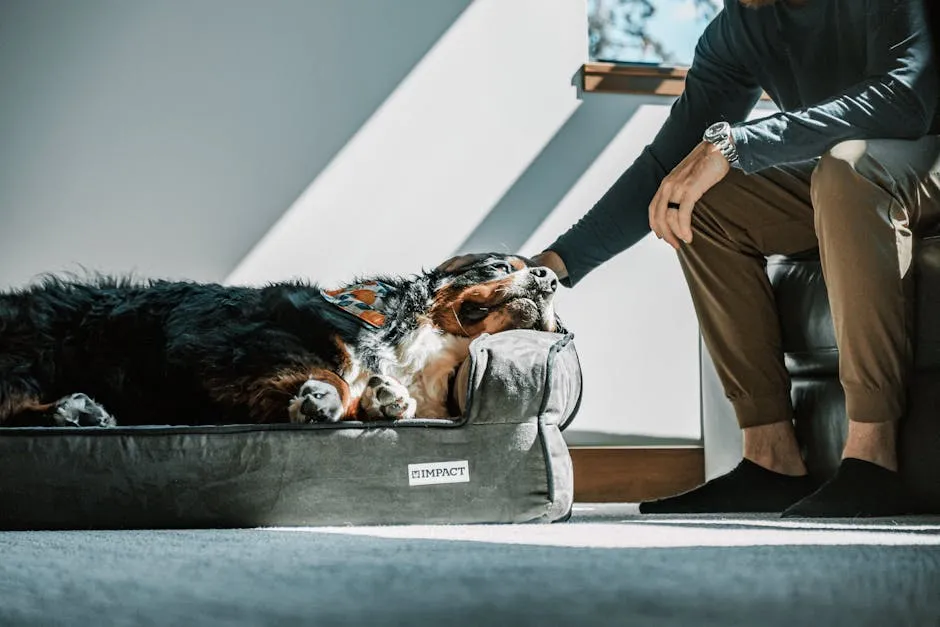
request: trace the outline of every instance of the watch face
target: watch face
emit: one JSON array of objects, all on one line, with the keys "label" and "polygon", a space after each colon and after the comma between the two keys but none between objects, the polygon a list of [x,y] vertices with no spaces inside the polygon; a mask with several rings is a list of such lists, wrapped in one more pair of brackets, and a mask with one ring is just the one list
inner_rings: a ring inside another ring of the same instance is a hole
[{"label": "watch face", "polygon": [[722,138],[726,133],[724,129],[727,123],[723,122],[719,122],[713,124],[707,128],[706,133],[706,137],[710,140],[716,140]]}]

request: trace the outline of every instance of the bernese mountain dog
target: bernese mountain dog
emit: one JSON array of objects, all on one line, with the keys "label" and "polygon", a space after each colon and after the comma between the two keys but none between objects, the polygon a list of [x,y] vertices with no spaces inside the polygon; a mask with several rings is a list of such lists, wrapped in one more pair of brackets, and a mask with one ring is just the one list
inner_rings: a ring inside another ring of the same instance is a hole
[{"label": "bernese mountain dog", "polygon": [[452,273],[436,269],[408,277],[375,277],[328,290],[307,282],[281,282],[258,288],[156,280],[145,282],[108,278],[82,280],[48,277],[24,289],[0,294],[0,426],[194,425],[291,422],[298,423],[448,417],[448,387],[453,372],[467,356],[472,338],[515,328],[561,331],[552,302],[559,282],[553,272],[522,257],[494,253]]}]

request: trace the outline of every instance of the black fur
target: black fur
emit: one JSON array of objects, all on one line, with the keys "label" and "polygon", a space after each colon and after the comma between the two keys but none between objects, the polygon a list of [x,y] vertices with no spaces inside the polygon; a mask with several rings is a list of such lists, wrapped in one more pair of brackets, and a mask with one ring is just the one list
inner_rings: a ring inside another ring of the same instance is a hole
[{"label": "black fur", "polygon": [[0,295],[0,423],[4,423],[4,405],[26,394],[50,402],[76,392],[84,392],[105,406],[123,424],[208,424],[253,422],[244,405],[219,403],[211,397],[206,382],[238,382],[263,378],[283,369],[318,366],[335,371],[343,359],[331,337],[338,335],[356,350],[366,367],[377,368],[380,348],[396,341],[415,326],[416,315],[425,309],[441,273],[429,272],[410,279],[380,278],[394,289],[389,301],[395,313],[380,331],[367,328],[323,299],[317,285],[300,282],[277,283],[259,289],[187,282],[151,281],[136,283],[126,280],[102,278],[88,282],[51,277],[25,289]]},{"label": "black fur", "polygon": [[[284,282],[257,288],[156,280],[141,282],[103,277],[87,280],[48,277],[33,286],[0,295],[0,426],[91,424],[106,426],[112,415],[120,425],[179,424],[220,424],[289,421],[288,405],[313,372],[327,373],[350,400],[348,384],[339,377],[348,363],[347,347],[353,349],[363,370],[373,373],[385,372],[383,361],[421,321],[433,320],[439,331],[471,337],[486,330],[484,317],[499,311],[498,324],[548,329],[553,326],[551,301],[558,282],[547,268],[526,268],[529,260],[495,254],[450,274],[433,269],[411,277],[370,277],[388,285],[385,325],[376,330],[324,300],[316,283]],[[338,420],[320,415],[315,420]],[[354,402],[344,405],[355,413]],[[95,408],[90,399],[104,406]]]}]

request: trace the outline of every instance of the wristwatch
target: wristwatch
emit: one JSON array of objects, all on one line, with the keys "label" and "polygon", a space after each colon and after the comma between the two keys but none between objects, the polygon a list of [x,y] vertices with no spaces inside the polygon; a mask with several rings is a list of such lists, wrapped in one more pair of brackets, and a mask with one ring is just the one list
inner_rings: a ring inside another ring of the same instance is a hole
[{"label": "wristwatch", "polygon": [[731,127],[729,123],[725,121],[721,121],[711,125],[704,131],[703,140],[716,146],[721,154],[725,157],[729,164],[734,165],[738,160],[738,154],[731,133]]}]

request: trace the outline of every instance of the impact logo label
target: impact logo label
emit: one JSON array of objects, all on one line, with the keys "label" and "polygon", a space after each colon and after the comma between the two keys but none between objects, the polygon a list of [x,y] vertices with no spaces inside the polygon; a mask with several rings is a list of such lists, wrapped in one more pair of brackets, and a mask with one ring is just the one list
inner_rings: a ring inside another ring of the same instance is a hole
[{"label": "impact logo label", "polygon": [[409,486],[470,482],[468,460],[461,461],[455,461],[413,464],[408,465]]}]

